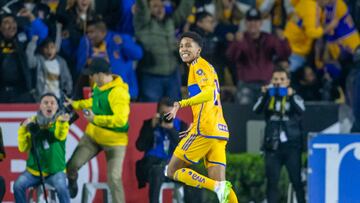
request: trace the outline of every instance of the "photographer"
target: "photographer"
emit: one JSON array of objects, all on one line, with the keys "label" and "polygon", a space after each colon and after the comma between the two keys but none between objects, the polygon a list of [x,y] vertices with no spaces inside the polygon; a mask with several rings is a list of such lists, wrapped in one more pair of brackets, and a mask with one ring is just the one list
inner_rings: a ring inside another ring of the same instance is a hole
[{"label": "photographer", "polygon": [[265,166],[267,181],[267,203],[279,203],[279,198],[278,183],[282,166],[285,165],[288,172],[289,178],[296,192],[297,202],[300,203],[305,203],[304,190],[301,180],[301,158],[302,138],[301,115],[305,110],[303,99],[299,96],[295,94],[294,90],[289,85],[290,83],[289,74],[284,68],[276,68],[272,75],[271,84],[262,88],[263,95],[259,98],[253,108],[256,113],[264,113],[266,123],[263,147],[265,158]]},{"label": "photographer", "polygon": [[18,147],[20,152],[28,152],[28,159],[26,165],[26,171],[21,174],[16,181],[13,187],[15,199],[16,203],[22,203],[27,202],[26,197],[26,190],[31,187],[39,185],[43,181],[55,188],[58,198],[61,203],[70,203],[70,196],[67,188],[65,170],[65,145],[66,139],[69,129],[69,122],[70,116],[67,114],[59,115],[59,107],[58,101],[55,95],[51,93],[46,93],[40,97],[40,108],[36,116],[26,119],[21,125],[18,131]]},{"label": "photographer", "polygon": [[145,120],[141,129],[140,134],[136,142],[136,146],[139,151],[144,151],[145,153],[143,158],[136,163],[136,172],[139,188],[145,187],[147,181],[150,185],[149,197],[150,203],[155,203],[159,202],[160,189],[162,184],[167,179],[164,175],[164,170],[166,165],[170,159],[173,152],[178,143],[178,135],[180,131],[185,131],[187,128],[186,124],[182,121],[176,118],[173,120],[169,120],[165,119],[164,114],[169,111],[170,111],[173,106],[173,101],[166,97],[158,103],[157,112],[152,119]]},{"label": "photographer", "polygon": [[69,184],[69,190],[72,198],[76,197],[78,190],[77,183],[78,171],[87,161],[96,156],[99,152],[104,151],[106,156],[108,180],[108,185],[110,189],[113,203],[123,203],[125,200],[122,182],[122,167],[126,149],[128,142],[128,121],[130,110],[130,98],[128,86],[119,76],[111,74],[111,66],[104,58],[93,58],[88,68],[84,70],[84,74],[88,74],[94,80],[95,84],[93,88],[93,93],[91,98],[85,100],[73,101],[67,98],[67,105],[71,104],[74,110],[84,110],[84,115],[88,122],[85,132],[67,164],[67,169]]}]

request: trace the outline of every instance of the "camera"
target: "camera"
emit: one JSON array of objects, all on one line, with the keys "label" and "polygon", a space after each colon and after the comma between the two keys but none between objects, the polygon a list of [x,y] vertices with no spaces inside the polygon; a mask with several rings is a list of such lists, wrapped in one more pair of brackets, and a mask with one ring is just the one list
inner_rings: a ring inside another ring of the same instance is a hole
[{"label": "camera", "polygon": [[64,99],[68,97],[66,93],[66,91],[64,88],[61,92],[62,94],[61,96],[62,100],[59,104],[60,111],[63,113],[65,113],[69,114],[70,118],[69,123],[70,124],[74,123],[79,117],[79,116],[76,112],[71,105],[67,106],[63,105],[63,103]]},{"label": "camera", "polygon": [[164,123],[162,122],[167,123],[172,123],[173,122],[173,118],[169,119],[167,118],[167,114],[160,114],[159,123]]},{"label": "camera", "polygon": [[271,85],[270,85],[268,89],[269,96],[278,96],[283,97],[288,95],[288,88],[286,87],[282,87]]},{"label": "camera", "polygon": [[73,106],[65,106],[63,105],[61,109],[62,113],[66,113],[69,114],[70,117],[69,124],[71,124],[76,121],[79,117],[79,116],[72,107]]},{"label": "camera", "polygon": [[264,145],[264,147],[266,150],[275,151],[278,149],[280,142],[280,138],[278,136],[274,135],[270,136],[265,136]]}]

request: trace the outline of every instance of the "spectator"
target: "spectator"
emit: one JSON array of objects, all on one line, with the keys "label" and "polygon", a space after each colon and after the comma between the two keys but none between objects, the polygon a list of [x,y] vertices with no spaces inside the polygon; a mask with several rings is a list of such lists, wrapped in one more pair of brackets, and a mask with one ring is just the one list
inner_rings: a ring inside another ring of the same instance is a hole
[{"label": "spectator", "polygon": [[216,0],[214,1],[215,7],[215,17],[217,24],[215,31],[216,37],[217,35],[220,40],[225,42],[226,40],[231,41],[231,39],[238,30],[240,22],[243,18],[244,14],[240,9],[239,3],[237,1],[233,0]]},{"label": "spectator", "polygon": [[352,112],[354,117],[354,121],[351,130],[352,133],[360,133],[360,81],[360,50],[359,48],[355,51],[354,56],[354,66],[351,72],[347,82],[348,86],[347,92],[350,105],[352,109]]},{"label": "spectator", "polygon": [[27,9],[22,9],[18,15],[26,19],[30,20],[30,25],[26,27],[23,32],[20,27],[19,28],[16,18],[13,14],[4,14],[1,16],[0,27],[0,80],[0,102],[34,102],[32,92],[32,78],[30,70],[26,62],[26,56],[25,52],[26,48],[26,42],[35,35],[39,36],[39,41],[40,41],[47,37],[48,30],[45,24],[40,19],[36,18]]},{"label": "spectator", "polygon": [[27,9],[37,18],[41,19],[43,23],[45,23],[48,28],[48,36],[55,38],[56,36],[56,21],[56,17],[49,6],[53,6],[55,2],[56,1],[49,2],[49,0],[37,1],[31,1],[27,0],[29,1],[18,1],[11,6],[13,10],[17,10],[22,8],[26,8]]},{"label": "spectator", "polygon": [[70,68],[71,74],[73,78],[73,81],[77,81],[79,75],[77,74],[76,69],[76,52],[78,48],[80,40],[85,34],[87,26],[87,22],[94,19],[96,15],[91,3],[91,0],[70,0],[66,2],[66,10],[59,8],[57,15],[59,20],[62,24],[62,35],[61,50],[60,54],[64,57],[68,64]]},{"label": "spectator", "polygon": [[265,166],[267,182],[266,191],[267,203],[279,203],[279,198],[278,183],[282,166],[285,165],[289,176],[290,181],[296,193],[297,202],[301,203],[305,203],[305,195],[303,185],[301,181],[301,158],[302,138],[301,115],[305,110],[304,102],[301,97],[295,94],[293,89],[289,87],[290,79],[288,72],[284,68],[274,69],[270,85],[261,87],[263,95],[259,98],[253,108],[256,113],[264,113],[266,124],[263,144],[263,148],[265,156]]},{"label": "spectator", "polygon": [[134,36],[133,14],[134,12],[135,4],[135,0],[121,0],[120,10],[122,10],[118,13],[120,14],[120,19],[118,24],[115,30],[121,33],[128,34],[132,36]]},{"label": "spectator", "polygon": [[239,103],[248,104],[255,102],[260,93],[261,86],[269,82],[271,78],[272,70],[273,72],[274,62],[280,62],[287,64],[287,59],[290,54],[290,48],[283,36],[280,39],[273,35],[260,31],[262,21],[260,12],[257,9],[253,8],[246,13],[246,30],[244,34],[240,33],[237,33],[237,39],[230,44],[227,52],[227,56],[230,63],[235,65],[237,73],[237,96]]},{"label": "spectator", "polygon": [[208,12],[204,11],[196,14],[196,18],[195,25],[190,29],[196,32],[202,37],[204,42],[204,46],[202,50],[202,57],[211,63],[214,67],[219,76],[219,79],[221,86],[224,82],[224,70],[226,65],[225,61],[226,61],[225,57],[224,52],[221,52],[219,48],[220,44],[219,39],[214,33],[215,23],[214,17]]},{"label": "spectator", "polygon": [[66,62],[61,56],[57,55],[55,43],[52,39],[48,38],[41,43],[39,48],[40,48],[39,54],[34,54],[37,47],[37,43],[38,37],[34,36],[32,40],[28,44],[26,52],[27,56],[27,60],[29,68],[36,68],[36,91],[35,93],[37,101],[44,93],[50,92],[54,94],[59,98],[61,98],[61,93],[64,89],[69,95],[72,91],[72,79]]},{"label": "spectator", "polygon": [[164,115],[171,110],[173,103],[169,98],[164,98],[158,103],[157,112],[152,119],[144,121],[140,134],[136,142],[136,146],[139,151],[144,151],[145,153],[143,158],[137,162],[136,172],[139,184],[139,188],[145,187],[145,184],[148,182],[150,186],[149,197],[150,203],[155,203],[159,202],[160,189],[163,182],[169,181],[164,174],[165,167],[169,161],[174,150],[178,143],[178,133],[187,129],[187,127],[185,123],[179,119],[167,120]]},{"label": "spectator", "polygon": [[[120,10],[122,7],[121,3],[124,1],[120,0],[105,0],[107,1],[101,0],[60,0],[57,10],[59,13],[63,13],[71,7],[76,4],[80,5],[81,4],[86,7],[90,2],[90,6],[93,14],[97,16],[102,16],[108,27],[113,30],[115,29],[119,22]],[[126,1],[130,1],[128,0],[123,0]],[[50,0],[46,0],[44,1],[48,1]]]},{"label": "spectator", "polygon": [[324,10],[324,16],[323,25],[329,28],[331,30],[325,34],[326,48],[329,53],[331,59],[340,61],[341,67],[341,74],[339,79],[341,87],[345,90],[346,89],[345,85],[348,75],[351,70],[355,66],[353,58],[354,58],[354,53],[357,48],[360,47],[360,40],[359,33],[356,27],[350,14],[347,6],[343,0],[318,0],[319,4]]},{"label": "spectator", "polygon": [[65,2],[62,0],[40,0],[41,3],[46,4],[49,8],[51,13],[55,14],[57,10],[61,4],[61,3]]},{"label": "spectator", "polygon": [[56,15],[56,10],[58,2],[56,1],[48,0],[44,0],[43,3],[37,3],[34,5],[34,9],[32,11],[34,15],[42,20],[47,26],[49,30],[48,37],[50,37],[55,40],[56,48],[59,51],[61,47],[62,35],[64,20],[60,17]]},{"label": "spectator", "polygon": [[343,89],[351,87],[351,90],[345,90],[351,92],[349,102],[353,110],[355,121],[351,132],[358,132],[360,128],[359,127],[360,116],[358,107],[359,101],[358,97],[359,85],[357,81],[359,77],[360,59],[360,40],[359,33],[353,20],[350,14],[347,6],[343,0],[320,0],[319,2],[320,6],[324,8],[324,15],[325,17],[323,22],[324,26],[330,28],[330,32],[326,33],[325,37],[330,55],[332,59],[338,60],[341,65],[341,74],[339,80],[340,85]]},{"label": "spectator", "polygon": [[144,52],[144,56],[138,65],[139,78],[140,84],[140,101],[147,102],[158,102],[164,95],[176,100],[180,99],[180,78],[178,70],[179,63],[178,61],[175,34],[175,29],[180,26],[181,23],[185,22],[186,17],[190,14],[194,1],[192,0],[181,1],[176,10],[169,16],[165,16],[165,9],[162,0],[136,0],[136,11],[134,15],[134,23],[135,35],[142,45]]},{"label": "spectator", "polygon": [[45,176],[45,182],[55,188],[58,198],[61,203],[70,203],[70,198],[66,183],[66,176],[64,172],[65,168],[65,145],[66,139],[69,129],[69,122],[70,117],[68,114],[58,115],[59,104],[55,95],[51,93],[48,93],[41,96],[40,103],[40,108],[36,116],[29,118],[22,123],[18,131],[18,147],[20,152],[30,152],[26,164],[26,171],[21,174],[15,182],[13,186],[14,194],[16,203],[22,203],[27,202],[26,197],[26,190],[30,187],[39,185],[42,180],[41,176]]},{"label": "spectator", "polygon": [[294,72],[299,68],[304,66],[306,62],[306,58],[311,51],[314,39],[322,37],[323,33],[328,31],[329,28],[323,29],[320,23],[320,14],[321,10],[316,1],[312,0],[299,0],[298,2],[294,3],[295,7],[294,13],[287,23],[285,27],[284,35],[289,42],[292,52],[292,53],[289,59],[290,63],[290,71]]},{"label": "spectator", "polygon": [[111,74],[111,66],[104,58],[94,58],[90,64],[89,68],[83,72],[89,74],[94,80],[95,84],[93,88],[93,93],[91,98],[85,100],[75,101],[68,99],[66,105],[71,104],[75,110],[83,110],[85,118],[89,121],[84,135],[81,139],[78,145],[67,164],[67,170],[69,185],[70,196],[73,198],[77,195],[78,189],[77,185],[78,171],[85,163],[102,151],[104,151],[107,163],[108,185],[110,189],[112,197],[112,202],[117,203],[123,203],[125,200],[122,182],[122,175],[123,161],[125,156],[126,146],[128,142],[128,121],[130,110],[130,98],[127,84],[122,81],[121,77]]},{"label": "spectator", "polygon": [[143,52],[141,47],[135,43],[131,36],[113,32],[107,29],[106,24],[100,20],[96,20],[88,22],[87,35],[81,39],[81,40],[77,54],[77,73],[80,73],[85,67],[86,63],[95,57],[102,57],[111,63],[111,72],[121,76],[124,82],[128,83],[131,99],[134,100],[138,97],[138,87],[136,75],[133,66],[134,61],[141,59]]},{"label": "spectator", "polygon": [[360,27],[360,0],[346,0],[346,4],[347,4],[350,10],[351,15],[354,20],[355,25],[359,31]]},{"label": "spectator", "polygon": [[259,3],[257,7],[260,11],[261,12],[265,22],[265,28],[267,28],[267,31],[273,32],[277,29],[283,29],[288,18],[288,17],[292,15],[294,11],[294,8],[292,4],[291,5],[291,0],[266,0]]},{"label": "spectator", "polygon": [[321,99],[321,95],[320,91],[321,87],[321,82],[318,80],[316,75],[312,68],[308,66],[300,70],[299,77],[299,83],[297,87],[295,89],[298,95],[302,97],[305,101],[320,101]]}]

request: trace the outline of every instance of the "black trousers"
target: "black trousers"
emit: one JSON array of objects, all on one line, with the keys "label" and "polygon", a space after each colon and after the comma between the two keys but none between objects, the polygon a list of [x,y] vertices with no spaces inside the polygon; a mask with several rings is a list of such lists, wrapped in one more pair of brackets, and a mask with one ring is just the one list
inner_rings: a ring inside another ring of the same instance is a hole
[{"label": "black trousers", "polygon": [[162,183],[166,181],[167,177],[165,177],[164,172],[165,166],[162,164],[151,165],[149,172],[149,197],[150,203],[158,203],[159,201],[160,190],[161,188]]},{"label": "black trousers", "polygon": [[288,146],[280,143],[279,149],[275,151],[265,151],[265,166],[267,181],[267,186],[266,190],[267,200],[268,203],[279,203],[279,193],[278,184],[281,170],[282,166],[286,167],[289,177],[291,183],[296,193],[297,201],[299,203],[305,203],[305,194],[303,185],[301,181],[301,148],[297,147]]},{"label": "black trousers", "polygon": [[5,181],[1,175],[0,178],[0,201],[1,203],[5,194],[6,189],[5,185]]}]

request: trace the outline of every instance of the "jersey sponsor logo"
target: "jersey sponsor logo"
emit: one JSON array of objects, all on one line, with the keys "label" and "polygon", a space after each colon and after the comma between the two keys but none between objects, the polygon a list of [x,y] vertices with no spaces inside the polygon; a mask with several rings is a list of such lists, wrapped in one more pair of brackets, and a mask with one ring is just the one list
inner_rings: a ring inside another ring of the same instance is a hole
[{"label": "jersey sponsor logo", "polygon": [[218,129],[222,131],[228,132],[228,130],[227,126],[222,124],[218,124]]}]

